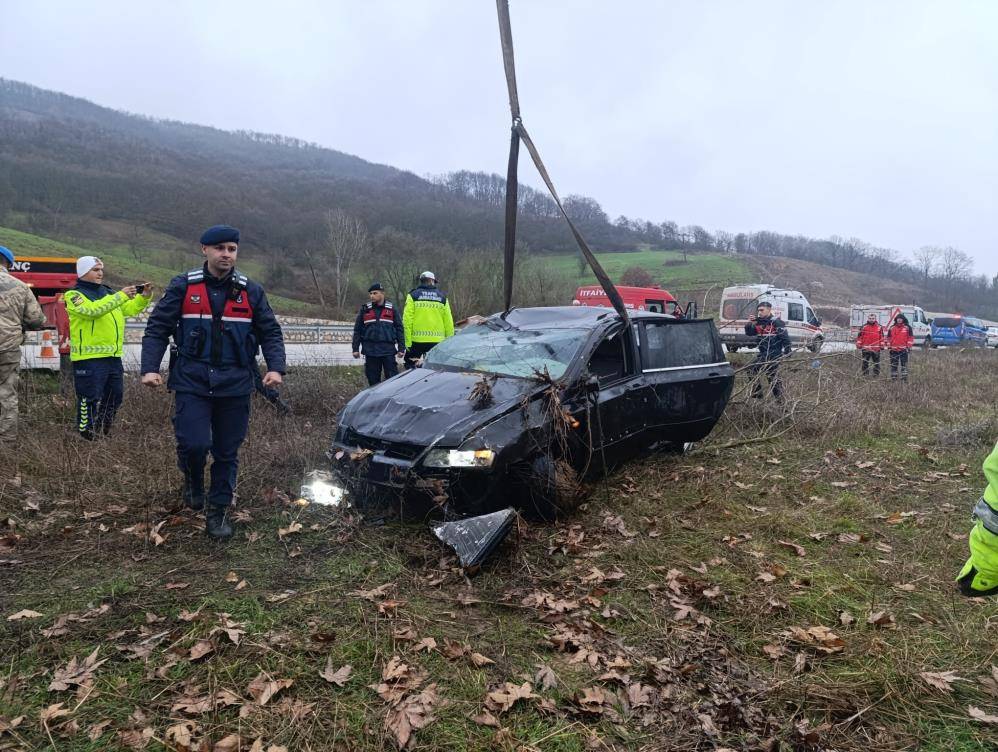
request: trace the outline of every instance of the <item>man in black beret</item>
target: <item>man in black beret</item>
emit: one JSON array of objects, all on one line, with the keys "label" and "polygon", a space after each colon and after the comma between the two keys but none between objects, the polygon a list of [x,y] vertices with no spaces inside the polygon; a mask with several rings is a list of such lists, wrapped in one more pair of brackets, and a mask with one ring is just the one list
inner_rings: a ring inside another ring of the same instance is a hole
[{"label": "man in black beret", "polygon": [[[238,451],[247,433],[258,347],[262,352],[268,368],[261,381],[264,388],[280,386],[286,363],[283,335],[262,286],[238,272],[235,266],[240,236],[236,228],[218,224],[201,235],[201,248],[205,261],[203,266],[173,279],[148,320],[142,344],[142,383],[154,388],[162,385],[160,366],[171,336],[177,348],[177,359],[171,363],[167,387],[175,392],[174,426],[177,443],[178,465],[183,474],[185,504],[195,510],[206,508],[206,532],[211,539],[226,540],[234,533],[225,513],[232,500],[237,478]],[[209,491],[205,494],[204,473],[209,450],[213,458]]]},{"label": "man in black beret", "polygon": [[352,342],[353,358],[360,358],[362,351],[365,357],[365,372],[369,385],[373,386],[382,380],[382,373],[386,379],[398,374],[398,368],[395,358],[404,355],[404,333],[401,318],[392,302],[386,300],[383,286],[378,281],[369,287],[369,301],[361,306],[355,322]]}]

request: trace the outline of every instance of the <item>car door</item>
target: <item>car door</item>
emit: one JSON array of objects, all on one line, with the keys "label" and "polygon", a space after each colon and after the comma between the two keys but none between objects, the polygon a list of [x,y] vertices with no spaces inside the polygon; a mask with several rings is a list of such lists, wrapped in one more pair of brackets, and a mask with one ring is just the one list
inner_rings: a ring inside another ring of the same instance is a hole
[{"label": "car door", "polygon": [[630,457],[640,448],[642,434],[645,428],[645,414],[652,397],[638,371],[633,331],[618,327],[604,335],[592,350],[587,363],[587,374],[596,379],[598,390],[595,394],[595,413],[590,416],[594,448],[598,450],[600,464],[605,459],[607,467],[611,467]]},{"label": "car door", "polygon": [[645,414],[648,439],[655,442],[682,443],[700,440],[708,434],[722,413],[733,386],[733,368],[725,358],[717,330],[711,320],[664,320],[645,320],[640,326],[641,369],[647,388],[651,391],[652,399]]}]

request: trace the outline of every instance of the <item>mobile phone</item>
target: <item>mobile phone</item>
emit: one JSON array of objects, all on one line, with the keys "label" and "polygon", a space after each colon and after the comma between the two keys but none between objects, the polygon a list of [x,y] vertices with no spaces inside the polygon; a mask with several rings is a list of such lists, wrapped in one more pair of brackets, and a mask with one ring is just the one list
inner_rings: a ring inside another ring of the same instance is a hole
[{"label": "mobile phone", "polygon": [[145,289],[145,284],[136,284],[135,286],[136,294],[143,294]]}]

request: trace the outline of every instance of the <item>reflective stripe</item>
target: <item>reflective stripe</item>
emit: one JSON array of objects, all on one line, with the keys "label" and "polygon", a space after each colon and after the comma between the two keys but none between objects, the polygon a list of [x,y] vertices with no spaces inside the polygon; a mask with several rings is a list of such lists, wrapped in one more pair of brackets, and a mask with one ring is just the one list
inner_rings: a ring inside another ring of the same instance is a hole
[{"label": "reflective stripe", "polygon": [[683,366],[666,367],[642,369],[644,373],[653,373],[669,371],[695,369],[730,365],[729,361],[721,361],[721,362]]},{"label": "reflective stripe", "polygon": [[973,512],[973,517],[981,522],[984,528],[993,534],[998,536],[998,511],[992,509],[982,496],[977,503]]},{"label": "reflective stripe", "polygon": [[200,319],[205,317],[204,314],[196,313],[192,314],[182,314],[182,318],[185,318]]},{"label": "reflective stripe", "polygon": [[250,323],[252,319],[250,317],[232,316],[223,316],[220,318],[224,321],[237,322]]}]

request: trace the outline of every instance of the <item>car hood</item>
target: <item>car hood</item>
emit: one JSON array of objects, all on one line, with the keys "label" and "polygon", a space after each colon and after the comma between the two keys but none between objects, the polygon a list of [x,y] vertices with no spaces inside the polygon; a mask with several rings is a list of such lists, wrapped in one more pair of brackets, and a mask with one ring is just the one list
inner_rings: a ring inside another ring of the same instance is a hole
[{"label": "car hood", "polygon": [[508,411],[517,407],[524,397],[541,389],[543,385],[534,380],[499,376],[492,384],[492,400],[486,407],[478,408],[467,397],[482,380],[481,374],[419,368],[410,370],[360,393],[349,402],[341,417],[341,425],[365,436],[386,441],[425,445],[435,442],[442,447],[457,447],[471,433]]}]

